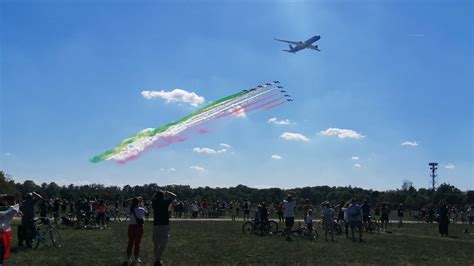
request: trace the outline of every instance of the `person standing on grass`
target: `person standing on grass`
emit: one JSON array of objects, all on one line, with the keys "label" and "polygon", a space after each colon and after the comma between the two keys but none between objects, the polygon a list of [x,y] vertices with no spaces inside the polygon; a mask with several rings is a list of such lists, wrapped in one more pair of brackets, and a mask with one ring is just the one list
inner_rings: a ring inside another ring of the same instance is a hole
[{"label": "person standing on grass", "polygon": [[[347,203],[341,208],[343,212],[343,216],[345,227],[345,233],[347,239],[348,237],[348,230],[349,226],[348,213],[348,208],[349,204]],[[342,201],[341,204],[343,203]]]},{"label": "person standing on grass", "polygon": [[10,256],[10,244],[13,237],[11,227],[11,223],[14,217],[19,211],[19,205],[15,203],[14,197],[7,196],[0,200],[0,266],[4,264],[4,260],[8,260]]},{"label": "person standing on grass", "polygon": [[324,202],[322,208],[322,220],[323,227],[325,234],[325,241],[329,241],[328,240],[327,236],[329,232],[331,235],[331,241],[335,241],[334,238],[334,211],[331,207],[330,209],[330,203],[328,202]]},{"label": "person standing on grass", "polygon": [[278,203],[277,206],[277,212],[280,224],[282,222],[284,222],[283,211],[283,203],[281,202],[282,203]]},{"label": "person standing on grass", "polygon": [[472,225],[474,222],[474,205],[472,205],[467,211],[467,215],[469,224]]},{"label": "person standing on grass", "polygon": [[448,214],[448,209],[446,203],[442,203],[440,208],[439,211],[439,232],[441,237],[446,236],[448,236],[448,226],[450,222]]},{"label": "person standing on grass", "polygon": [[168,209],[173,200],[177,195],[171,192],[167,191],[163,191],[159,190],[154,194],[152,204],[154,216],[153,239],[154,247],[155,261],[154,265],[156,266],[163,265],[162,258],[164,252],[167,246],[168,241],[169,237],[169,220]]},{"label": "person standing on grass", "polygon": [[143,228],[145,211],[144,207],[140,207],[141,200],[136,197],[132,199],[129,212],[128,240],[127,253],[128,263],[131,264],[134,262],[131,255],[132,247],[134,251],[134,258],[136,263],[141,263],[141,259],[139,258],[140,244],[144,232]]},{"label": "person standing on grass", "polygon": [[247,200],[246,199],[243,205],[244,215],[244,221],[249,220],[250,214],[250,202]]},{"label": "person standing on grass", "polygon": [[199,207],[196,201],[194,200],[192,204],[191,203],[192,218],[195,218],[193,219],[197,218],[198,213],[199,211]]},{"label": "person standing on grass", "polygon": [[389,207],[385,204],[387,203],[383,203],[382,205],[381,212],[381,219],[380,217],[382,227],[382,231],[386,231],[388,227],[389,218],[389,214],[390,212]]},{"label": "person standing on grass", "polygon": [[19,239],[19,244],[18,242],[19,247],[23,247],[23,241],[26,241],[26,248],[32,248],[31,243],[34,236],[35,228],[34,224],[35,212],[35,205],[38,201],[44,198],[36,192],[32,192],[27,194],[25,200],[22,205],[20,210],[21,210],[23,214],[21,224],[25,239]]},{"label": "person standing on grass", "polygon": [[294,224],[295,216],[295,212],[296,202],[292,194],[288,194],[286,200],[283,200],[283,204],[285,220],[286,230],[285,228],[286,234],[286,239],[287,241],[291,241],[291,231]]},{"label": "person standing on grass", "polygon": [[106,227],[105,220],[105,215],[107,210],[107,206],[103,200],[102,199],[96,207],[97,217],[97,221],[101,229]]},{"label": "person standing on grass", "polygon": [[403,227],[403,221],[404,213],[403,204],[400,204],[398,209],[397,212],[398,217],[399,221],[398,226],[399,228]]},{"label": "person standing on grass", "polygon": [[313,232],[313,220],[314,218],[312,213],[312,209],[310,209],[307,211],[307,215],[305,217],[305,225],[307,229],[308,233],[308,234],[312,236]]},{"label": "person standing on grass", "polygon": [[348,218],[351,230],[352,240],[352,241],[356,241],[354,234],[354,231],[357,226],[359,233],[359,241],[363,243],[362,234],[362,212],[360,206],[356,203],[355,199],[352,199],[348,208]]},{"label": "person standing on grass", "polygon": [[231,219],[233,221],[235,221],[236,215],[235,215],[236,213],[235,212],[237,203],[235,201],[231,201],[230,205],[230,209]]}]

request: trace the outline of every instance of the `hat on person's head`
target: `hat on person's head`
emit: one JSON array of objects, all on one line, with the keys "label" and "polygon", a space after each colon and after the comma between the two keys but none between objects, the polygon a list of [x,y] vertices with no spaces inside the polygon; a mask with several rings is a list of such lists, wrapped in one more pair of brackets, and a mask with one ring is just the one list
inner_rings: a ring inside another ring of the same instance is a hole
[{"label": "hat on person's head", "polygon": [[312,209],[308,209],[308,213],[312,213]]}]

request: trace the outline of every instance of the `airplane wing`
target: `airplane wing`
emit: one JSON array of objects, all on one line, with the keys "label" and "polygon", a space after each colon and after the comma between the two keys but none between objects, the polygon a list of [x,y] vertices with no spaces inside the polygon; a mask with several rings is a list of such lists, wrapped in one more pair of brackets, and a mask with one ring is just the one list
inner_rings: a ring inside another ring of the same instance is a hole
[{"label": "airplane wing", "polygon": [[316,45],[309,45],[307,48],[315,50],[320,51],[322,50],[319,50],[318,46]]},{"label": "airplane wing", "polygon": [[296,41],[290,41],[278,39],[274,38],[275,40],[288,43],[290,44],[297,45],[301,43],[302,42]]}]

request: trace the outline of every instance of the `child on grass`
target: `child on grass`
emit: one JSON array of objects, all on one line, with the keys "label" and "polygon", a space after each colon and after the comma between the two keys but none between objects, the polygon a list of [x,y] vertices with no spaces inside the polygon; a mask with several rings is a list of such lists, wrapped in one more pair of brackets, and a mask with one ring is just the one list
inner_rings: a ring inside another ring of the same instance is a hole
[{"label": "child on grass", "polygon": [[11,223],[14,217],[19,211],[19,205],[15,204],[14,197],[6,197],[0,198],[0,266],[3,265],[4,261],[9,259],[10,253],[10,243],[12,239]]}]

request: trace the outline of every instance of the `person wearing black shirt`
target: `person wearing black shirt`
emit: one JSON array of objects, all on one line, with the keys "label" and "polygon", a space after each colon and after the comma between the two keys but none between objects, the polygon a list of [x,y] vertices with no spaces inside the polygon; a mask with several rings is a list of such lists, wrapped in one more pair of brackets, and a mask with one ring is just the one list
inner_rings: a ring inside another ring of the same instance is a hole
[{"label": "person wearing black shirt", "polygon": [[448,209],[446,204],[444,203],[442,203],[440,208],[439,211],[439,229],[440,235],[441,237],[446,236],[448,236],[448,226],[450,222],[448,215]]},{"label": "person wearing black shirt", "polygon": [[167,246],[168,241],[169,237],[169,216],[168,209],[174,198],[176,198],[176,194],[168,191],[163,191],[159,190],[161,191],[157,191],[153,197],[152,204],[154,220],[153,235],[154,248],[155,258],[154,266],[163,265],[161,260],[164,252]]},{"label": "person wearing black shirt", "polygon": [[403,227],[403,223],[404,211],[403,204],[400,204],[398,209],[397,212],[399,220],[398,228],[399,227]]},{"label": "person wearing black shirt", "polygon": [[39,200],[44,199],[38,193],[34,192],[32,193],[28,193],[25,200],[22,205],[20,209],[23,214],[22,219],[22,229],[24,233],[22,238],[20,239],[18,245],[21,247],[23,244],[24,239],[27,247],[31,249],[31,243],[34,236],[35,230],[34,226],[35,210],[35,205]]}]

